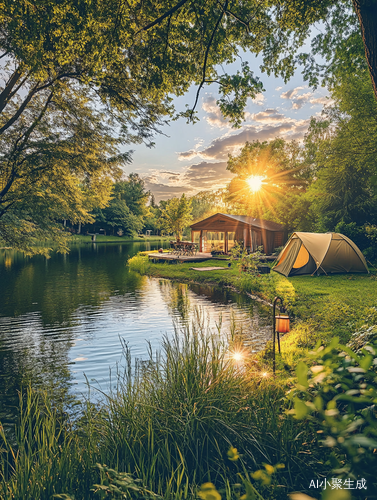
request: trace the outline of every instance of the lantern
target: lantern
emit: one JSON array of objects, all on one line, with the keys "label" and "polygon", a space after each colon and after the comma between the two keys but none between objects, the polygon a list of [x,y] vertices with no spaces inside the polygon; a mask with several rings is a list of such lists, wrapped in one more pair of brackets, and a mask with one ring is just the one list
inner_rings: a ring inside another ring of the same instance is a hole
[{"label": "lantern", "polygon": [[286,333],[290,331],[290,323],[289,316],[287,315],[280,315],[275,317],[276,325],[276,332],[281,333]]},{"label": "lantern", "polygon": [[[275,345],[276,339],[277,336],[279,354],[281,353],[280,342],[280,333],[286,333],[290,331],[289,321],[289,317],[287,313],[286,309],[283,304],[283,300],[279,297],[275,297],[273,304],[273,372],[275,375],[276,363],[276,349]],[[280,302],[279,315],[276,315],[276,307],[279,300]]]}]

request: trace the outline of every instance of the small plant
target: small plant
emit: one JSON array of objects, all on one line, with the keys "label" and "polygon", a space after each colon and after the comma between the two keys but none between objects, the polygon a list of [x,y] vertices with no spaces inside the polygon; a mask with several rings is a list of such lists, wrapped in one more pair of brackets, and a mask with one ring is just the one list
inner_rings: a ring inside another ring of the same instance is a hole
[{"label": "small plant", "polygon": [[[231,489],[231,498],[235,498],[237,500],[264,500],[263,496],[258,491],[252,482],[251,478],[262,486],[267,486],[271,485],[273,475],[280,469],[284,468],[285,464],[278,464],[275,466],[268,464],[263,464],[264,468],[256,471],[249,474],[245,466],[237,449],[231,446],[227,453],[229,460],[233,462],[240,460],[243,471],[243,476],[240,472],[238,475],[241,480],[242,484],[236,483]],[[204,483],[199,490],[198,495],[202,500],[221,500],[221,494],[212,483]],[[242,489],[246,492],[241,496]]]},{"label": "small plant", "polygon": [[101,484],[94,484],[92,490],[95,494],[99,495],[101,499],[105,498],[124,499],[149,500],[160,500],[162,497],[150,491],[142,484],[142,480],[138,479],[134,479],[133,475],[125,472],[119,472],[106,466],[97,463],[96,466],[99,470],[101,475]]},{"label": "small plant", "polygon": [[237,265],[240,272],[247,272],[254,275],[259,275],[258,267],[260,260],[263,255],[263,246],[259,246],[256,252],[252,253],[248,253],[247,249],[240,244],[236,244],[231,250],[231,259],[237,261]]}]

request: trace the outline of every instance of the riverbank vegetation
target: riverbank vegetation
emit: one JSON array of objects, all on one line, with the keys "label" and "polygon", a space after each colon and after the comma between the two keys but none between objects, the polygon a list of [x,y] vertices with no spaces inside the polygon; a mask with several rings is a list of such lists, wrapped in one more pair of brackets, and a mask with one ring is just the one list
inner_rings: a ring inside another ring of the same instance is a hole
[{"label": "riverbank vegetation", "polygon": [[[194,282],[233,287],[240,292],[257,295],[271,304],[275,296],[282,297],[293,319],[293,330],[282,340],[282,351],[288,363],[298,360],[309,349],[314,347],[318,341],[328,343],[334,336],[338,336],[343,343],[347,343],[353,333],[363,328],[376,324],[377,318],[375,299],[377,292],[377,282],[375,269],[369,274],[318,276],[300,276],[288,278],[276,273],[257,275],[241,272],[235,262],[230,269],[210,271],[196,271],[191,269],[192,263],[169,264],[165,263],[151,263],[147,255],[139,254],[129,260],[130,269],[152,276],[166,278],[184,282]],[[208,262],[195,263],[194,267],[208,267]],[[213,261],[221,267],[227,266],[228,261]]]},{"label": "riverbank vegetation", "polygon": [[[367,352],[346,359],[339,353],[344,349],[333,340],[329,348],[315,352],[307,365],[301,363],[297,371],[298,379],[290,381],[272,377],[266,364],[245,356],[241,360],[234,355],[241,348],[235,331],[227,340],[222,332],[208,332],[198,317],[190,327],[163,342],[160,354],[150,352],[149,361],[132,363],[131,355],[125,344],[123,369],[118,370],[116,387],[102,398],[71,408],[69,413],[46,393],[29,390],[20,395],[19,420],[14,432],[0,428],[0,497],[5,500],[26,500],[122,498],[119,490],[130,488],[124,498],[156,498],[155,493],[165,499],[197,499],[200,485],[207,482],[215,498],[229,500],[238,498],[245,488],[249,499],[282,500],[294,491],[318,494],[310,485],[331,476],[346,478],[348,473],[355,473],[354,480],[366,480],[368,488],[373,488],[373,474],[376,458],[373,451],[376,422],[372,412],[369,416],[361,411],[368,406],[376,394],[368,389],[373,386],[375,351]],[[358,442],[354,440],[353,395],[346,405],[342,404],[343,384],[348,384],[351,391],[366,389],[364,400],[358,410]],[[252,483],[259,496],[248,493],[248,482]],[[343,374],[337,370],[342,364],[351,369]],[[340,385],[336,387],[330,381],[335,376]],[[315,386],[315,393],[309,389],[308,379]],[[116,472],[132,474],[127,479]],[[324,376],[317,377],[322,369]]]}]

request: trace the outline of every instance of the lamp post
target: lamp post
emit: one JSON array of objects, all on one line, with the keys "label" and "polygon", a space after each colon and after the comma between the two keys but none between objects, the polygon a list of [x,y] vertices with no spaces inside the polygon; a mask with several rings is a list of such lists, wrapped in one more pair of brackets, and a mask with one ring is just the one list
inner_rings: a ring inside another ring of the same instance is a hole
[{"label": "lamp post", "polygon": [[[290,331],[289,318],[285,307],[284,307],[282,298],[276,296],[273,303],[273,372],[275,375],[276,367],[276,334],[278,341],[278,346],[279,354],[281,353],[280,344],[280,333],[286,333]],[[281,304],[279,308],[279,314],[280,315],[276,316],[276,305],[279,300]]]}]

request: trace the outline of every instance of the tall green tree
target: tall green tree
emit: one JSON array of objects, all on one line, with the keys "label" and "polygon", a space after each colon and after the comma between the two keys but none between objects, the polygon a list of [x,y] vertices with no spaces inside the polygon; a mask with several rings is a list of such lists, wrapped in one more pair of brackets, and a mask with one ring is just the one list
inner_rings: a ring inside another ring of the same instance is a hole
[{"label": "tall green tree", "polygon": [[[120,147],[135,141],[145,141],[148,145],[164,120],[177,116],[171,102],[171,95],[182,95],[193,82],[197,87],[197,96],[186,112],[178,113],[193,120],[201,89],[207,84],[218,82],[220,95],[218,103],[222,111],[236,126],[240,125],[247,100],[262,90],[262,85],[245,62],[235,76],[220,72],[221,63],[233,62],[242,50],[263,56],[262,70],[289,78],[299,64],[304,64],[304,73],[314,85],[327,73],[331,73],[339,60],[333,57],[349,38],[356,39],[365,51],[364,58],[376,92],[376,0],[321,0],[297,2],[292,0],[287,2],[248,0],[244,1],[164,0],[157,4],[151,0],[123,3],[116,0],[89,2],[78,0],[19,0],[15,2],[6,0],[0,3],[0,57],[3,64],[4,84],[0,90],[0,151],[6,151],[6,158],[0,158],[2,183],[0,194],[1,218],[11,210],[8,201],[3,202],[14,185],[15,194],[21,185],[15,179],[35,179],[35,166],[32,151],[38,139],[46,143],[50,137],[50,123],[55,112],[61,115],[60,124],[53,133],[68,138],[68,143],[76,140],[70,133],[70,119],[67,124],[64,118],[66,107],[90,114],[94,109],[107,114],[108,138],[115,137],[119,141],[113,151],[104,150],[103,161],[96,163],[86,161],[92,146],[89,135],[80,136],[75,162],[81,164],[77,178],[80,185],[104,174],[101,165],[114,165]],[[46,184],[59,164],[59,159],[49,159],[52,143],[46,150],[40,145],[36,168]],[[325,20],[323,35],[315,36],[310,54],[299,54],[314,23]],[[316,52],[326,61],[324,69],[315,62]],[[29,162],[19,155],[29,147]],[[30,202],[27,221],[35,216]],[[73,174],[68,166],[61,173]],[[40,169],[41,161],[46,168]]]},{"label": "tall green tree", "polygon": [[313,120],[306,141],[306,148],[311,151],[311,158],[316,178],[308,193],[312,203],[313,216],[317,218],[317,227],[322,230],[334,230],[339,223],[348,224],[354,223],[360,226],[368,223],[374,225],[377,221],[377,104],[366,68],[360,68],[356,74],[344,74],[333,87],[331,93],[335,103],[324,111],[322,118]]},{"label": "tall green tree", "polygon": [[148,214],[148,209],[147,204],[150,198],[150,192],[145,189],[145,181],[136,173],[131,173],[126,180],[115,183],[113,193],[114,197],[125,201],[126,204],[132,213],[137,216],[143,217]]},{"label": "tall green tree", "polygon": [[112,185],[112,198],[106,207],[97,206],[93,212],[96,222],[100,222],[112,230],[113,234],[120,229],[127,235],[131,235],[142,230],[144,225],[145,219],[149,214],[149,207],[146,207],[150,197],[150,192],[145,190],[145,184],[143,179],[137,174],[131,173],[126,180],[121,180]]},{"label": "tall green tree", "polygon": [[183,229],[187,227],[192,221],[192,210],[191,201],[186,198],[185,194],[182,194],[181,198],[173,198],[164,203],[159,220],[159,223],[162,230],[168,233],[175,233],[177,240],[180,240],[182,235]]}]

